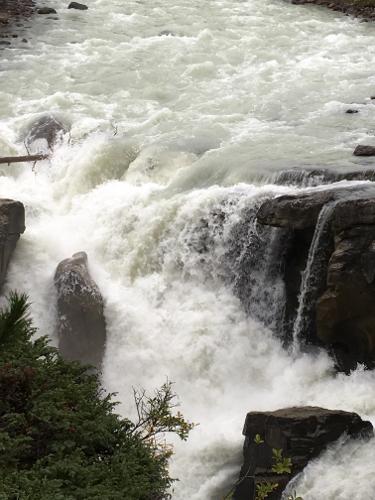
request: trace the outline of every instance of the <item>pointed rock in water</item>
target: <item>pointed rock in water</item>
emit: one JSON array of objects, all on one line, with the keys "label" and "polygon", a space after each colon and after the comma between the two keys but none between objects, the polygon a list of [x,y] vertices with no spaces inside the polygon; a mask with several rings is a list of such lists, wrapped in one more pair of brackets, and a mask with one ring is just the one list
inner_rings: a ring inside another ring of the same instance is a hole
[{"label": "pointed rock in water", "polygon": [[[354,438],[370,438],[373,434],[373,428],[371,422],[363,421],[356,413],[313,407],[293,407],[270,412],[251,412],[247,414],[243,431],[245,437],[244,450],[244,462],[241,470],[239,482],[232,497],[236,500],[248,500],[254,498],[257,484],[266,482],[277,483],[278,487],[268,498],[275,500],[279,500],[285,487],[289,481],[305,467],[310,460],[316,457],[331,443],[335,441],[345,433]],[[282,457],[291,459],[290,473],[276,474],[272,469],[275,463],[273,449],[282,451]]]},{"label": "pointed rock in water", "polygon": [[105,347],[106,335],[106,329],[103,300],[100,290],[89,274],[87,256],[85,252],[80,252],[75,254],[70,258],[62,261],[57,267],[54,279],[58,297],[57,302],[59,348],[64,359],[75,360],[100,368],[102,361]]},{"label": "pointed rock in water", "polygon": [[6,199],[1,199],[0,202],[0,291],[5,281],[8,265],[21,233],[25,232],[25,212],[23,204],[17,201]]},{"label": "pointed rock in water", "polygon": [[76,2],[71,2],[68,7],[68,9],[86,10],[88,9],[88,7],[87,5]]},{"label": "pointed rock in water", "polygon": [[375,146],[362,145],[358,145],[355,149],[353,153],[353,155],[358,156],[375,156]]}]

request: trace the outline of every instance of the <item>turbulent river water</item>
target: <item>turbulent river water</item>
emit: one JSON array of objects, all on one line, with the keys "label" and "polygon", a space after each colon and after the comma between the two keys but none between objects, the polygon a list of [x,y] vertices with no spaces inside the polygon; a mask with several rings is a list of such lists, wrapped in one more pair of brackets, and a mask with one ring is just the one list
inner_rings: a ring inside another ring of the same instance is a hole
[{"label": "turbulent river water", "polygon": [[[286,168],[313,166],[347,169],[359,168],[351,153],[357,142],[373,143],[375,108],[369,97],[375,93],[375,26],[315,7],[297,7],[281,0],[89,0],[87,12],[66,10],[58,0],[47,2],[58,11],[58,20],[35,16],[10,48],[0,51],[0,148],[2,155],[25,153],[22,138],[30,122],[42,114],[51,112],[71,126],[71,132],[55,150],[51,160],[38,163],[33,173],[29,165],[1,166],[0,195],[22,201],[26,206],[27,228],[18,245],[9,273],[7,289],[25,290],[30,296],[34,320],[42,333],[55,331],[54,269],[59,261],[82,249],[88,253],[91,272],[105,297],[108,340],[103,373],[105,387],[118,393],[121,413],[132,414],[132,385],[151,390],[168,379],[174,381],[184,415],[199,425],[186,443],[176,443],[170,473],[181,480],[174,486],[174,500],[218,500],[237,476],[241,462],[242,426],[247,411],[276,409],[284,406],[307,404],[354,411],[375,423],[375,373],[359,368],[349,376],[334,373],[332,362],[324,353],[292,355],[283,350],[279,341],[254,315],[246,313],[227,276],[232,259],[239,258],[235,235],[248,210],[267,197],[304,188],[273,185],[274,174]],[[295,485],[298,492],[307,500],[364,500],[375,498],[374,444],[338,443],[308,467]],[[261,275],[253,284],[252,296],[261,297],[268,285]],[[276,303],[281,292],[275,283],[272,292]],[[344,110],[354,106],[360,113],[348,116]]]}]

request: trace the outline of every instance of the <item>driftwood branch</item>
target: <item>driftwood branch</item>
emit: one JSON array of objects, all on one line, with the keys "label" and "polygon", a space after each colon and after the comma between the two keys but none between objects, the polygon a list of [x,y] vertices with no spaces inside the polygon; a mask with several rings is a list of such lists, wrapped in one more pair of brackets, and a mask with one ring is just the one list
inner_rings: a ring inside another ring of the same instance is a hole
[{"label": "driftwood branch", "polygon": [[20,162],[35,162],[47,159],[49,158],[49,154],[37,154],[35,155],[31,155],[12,157],[0,157],[0,164],[8,164]]}]

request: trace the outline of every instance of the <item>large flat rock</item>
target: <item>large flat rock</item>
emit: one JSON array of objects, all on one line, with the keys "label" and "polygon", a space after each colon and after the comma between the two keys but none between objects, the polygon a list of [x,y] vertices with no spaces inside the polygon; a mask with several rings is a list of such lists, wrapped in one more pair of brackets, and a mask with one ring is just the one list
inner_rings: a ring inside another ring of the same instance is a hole
[{"label": "large flat rock", "polygon": [[340,205],[346,198],[348,201],[348,208],[352,200],[364,198],[370,199],[375,198],[375,190],[371,186],[365,185],[317,189],[304,193],[293,195],[286,195],[266,200],[261,206],[258,212],[257,217],[259,223],[276,227],[282,227],[297,230],[305,229],[314,227],[316,223],[323,206],[331,202],[340,201]]}]

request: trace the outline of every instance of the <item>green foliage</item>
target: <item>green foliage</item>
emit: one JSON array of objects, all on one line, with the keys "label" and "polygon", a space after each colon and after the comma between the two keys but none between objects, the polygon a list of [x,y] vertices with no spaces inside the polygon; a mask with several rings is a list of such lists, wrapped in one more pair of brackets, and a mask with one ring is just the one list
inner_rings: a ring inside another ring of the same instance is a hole
[{"label": "green foliage", "polygon": [[112,395],[104,394],[97,375],[78,363],[64,361],[55,349],[49,345],[46,336],[32,341],[35,331],[27,314],[28,310],[27,297],[23,295],[10,294],[8,306],[0,312],[0,500],[141,500],[160,500],[170,498],[167,491],[172,482],[167,467],[171,451],[155,440],[155,433],[172,431],[185,440],[192,425],[185,421],[180,413],[173,415],[174,397],[170,383],[166,384],[151,398],[142,393],[137,400],[144,420],[135,424],[115,414]]},{"label": "green foliage", "polygon": [[281,474],[285,473],[290,474],[291,472],[292,466],[292,462],[290,458],[284,458],[282,449],[274,449],[272,450],[274,463],[271,470],[277,474]]},{"label": "green foliage", "polygon": [[264,441],[261,437],[260,434],[256,434],[254,438],[254,443],[258,445],[264,443]]},{"label": "green foliage", "polygon": [[278,487],[278,483],[264,482],[262,482],[256,485],[256,500],[262,500],[266,499],[269,495],[271,493]]},{"label": "green foliage", "polygon": [[138,420],[133,429],[133,433],[142,440],[150,440],[157,444],[158,442],[158,436],[171,432],[176,434],[184,441],[188,438],[189,432],[194,428],[195,424],[186,421],[179,410],[175,415],[171,412],[177,405],[175,402],[176,396],[172,391],[172,382],[168,381],[162,385],[160,389],[157,389],[152,397],[147,395],[144,390],[140,391],[134,389],[134,398],[136,405]]}]

